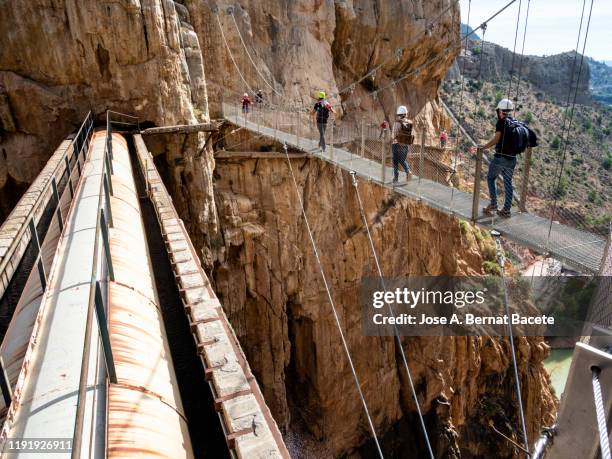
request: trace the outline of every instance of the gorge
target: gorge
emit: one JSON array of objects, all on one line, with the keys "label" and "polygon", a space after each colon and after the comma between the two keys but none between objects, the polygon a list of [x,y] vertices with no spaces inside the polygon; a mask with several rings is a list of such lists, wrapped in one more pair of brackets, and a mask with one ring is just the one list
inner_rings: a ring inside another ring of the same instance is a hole
[{"label": "gorge", "polygon": [[[441,107],[437,91],[459,51],[459,10],[455,0],[429,0],[244,1],[230,5],[215,1],[125,0],[116,2],[37,0],[0,5],[0,27],[11,32],[0,36],[0,48],[21,50],[0,55],[0,220],[4,219],[58,144],[91,110],[100,122],[107,108],[138,116],[142,127],[208,122],[221,117],[221,103],[246,91],[242,78],[271,94],[251,66],[233,22],[232,14],[257,67],[287,103],[310,105],[319,88],[334,94],[380,63],[386,63],[375,77],[365,79],[335,101],[339,118],[349,119],[364,111],[390,116],[399,100],[407,105],[419,128],[431,133],[450,123]],[[302,154],[290,159],[298,184],[295,188],[279,146],[252,138],[248,150],[229,151],[202,132],[150,136],[146,140],[157,166],[243,348],[272,413],[293,457],[373,457],[375,452],[305,226],[296,192],[301,195],[348,343],[376,429],[389,457],[425,457],[426,451],[412,395],[393,338],[363,337],[360,321],[360,282],[377,273],[349,173],[322,161]],[[520,433],[509,343],[506,338],[482,337],[402,338],[436,458],[518,457],[520,452],[494,430],[518,440]],[[483,263],[494,259],[494,244],[487,232],[367,181],[358,182],[383,273],[388,276],[435,275],[484,275]],[[542,338],[517,338],[518,361],[530,439],[553,422],[558,405],[542,362],[550,351]],[[439,53],[441,59],[380,96],[376,103],[365,94],[420,66]],[[225,122],[220,135],[249,137]],[[222,27],[239,62],[233,62],[218,29]],[[247,73],[240,77],[236,65]]]}]

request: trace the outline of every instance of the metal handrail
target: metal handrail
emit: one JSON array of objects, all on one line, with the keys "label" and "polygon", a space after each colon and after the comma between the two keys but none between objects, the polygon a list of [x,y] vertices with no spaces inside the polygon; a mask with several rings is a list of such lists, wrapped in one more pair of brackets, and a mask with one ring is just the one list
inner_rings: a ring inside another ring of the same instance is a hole
[{"label": "metal handrail", "polygon": [[[84,422],[85,403],[89,365],[91,338],[93,323],[93,315],[96,314],[106,365],[108,378],[110,383],[117,383],[117,379],[104,309],[101,303],[103,300],[100,289],[100,282],[98,278],[98,259],[100,255],[100,239],[104,245],[105,257],[110,281],[114,281],[114,273],[109,243],[109,226],[112,226],[112,215],[110,198],[113,194],[112,187],[112,178],[113,172],[111,163],[112,159],[112,128],[111,111],[107,111],[107,121],[105,143],[103,155],[102,179],[100,184],[96,215],[96,226],[94,240],[94,248],[89,296],[87,306],[87,316],[77,402],[77,409],[75,417],[75,428],[73,438],[72,458],[80,458],[82,445],[82,434]],[[112,113],[139,120],[135,117],[116,112]]]},{"label": "metal handrail", "polygon": [[[119,124],[123,124],[134,125],[137,127],[137,131],[140,131],[139,118],[136,116],[110,110],[107,110],[107,127],[111,125],[112,123]],[[113,121],[112,119],[112,115],[119,115],[119,116],[124,118],[128,118],[132,120],[135,120],[135,122],[124,123],[117,121]]]},{"label": "metal handrail", "polygon": [[[88,144],[87,140],[91,138],[90,134],[93,128],[93,120],[91,111],[89,111],[76,134],[62,155],[50,177],[56,177],[61,166],[65,167],[68,171],[69,175],[73,169],[69,170],[66,164],[66,158],[71,161],[75,154],[77,155],[77,160],[76,165],[78,161],[78,157],[81,153],[85,145]],[[18,232],[12,241],[0,263],[0,273],[3,272],[21,240],[27,228],[29,228],[29,224],[38,210],[42,202],[43,197],[51,186],[52,180],[50,179],[45,185],[38,196],[26,218]],[[73,147],[76,141],[78,141],[86,125],[89,126],[84,140],[76,153]],[[69,150],[72,150],[72,155],[68,159]]]}]

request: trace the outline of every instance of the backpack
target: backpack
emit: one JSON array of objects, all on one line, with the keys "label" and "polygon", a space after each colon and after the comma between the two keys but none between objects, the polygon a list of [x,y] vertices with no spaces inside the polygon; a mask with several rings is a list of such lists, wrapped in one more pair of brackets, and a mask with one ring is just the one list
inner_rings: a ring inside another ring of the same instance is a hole
[{"label": "backpack", "polygon": [[315,109],[317,113],[317,122],[322,123],[327,123],[331,109],[331,105],[327,102],[317,102]]},{"label": "backpack", "polygon": [[399,121],[400,125],[400,129],[397,135],[397,139],[398,143],[410,145],[414,143],[414,136],[412,133],[412,127],[413,127],[412,123],[404,120],[405,121]]},{"label": "backpack", "polygon": [[506,120],[503,144],[501,153],[514,156],[523,152],[529,147],[534,147],[538,145],[536,134],[524,123],[509,117]]}]

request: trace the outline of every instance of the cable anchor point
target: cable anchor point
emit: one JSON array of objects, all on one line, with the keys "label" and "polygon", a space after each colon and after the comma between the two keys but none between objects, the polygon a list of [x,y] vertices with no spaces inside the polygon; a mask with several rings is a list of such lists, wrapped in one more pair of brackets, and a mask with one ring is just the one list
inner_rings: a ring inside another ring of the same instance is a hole
[{"label": "cable anchor point", "polygon": [[352,179],[352,183],[354,187],[357,187],[358,183],[357,182],[356,175],[356,171],[350,171],[351,179]]}]

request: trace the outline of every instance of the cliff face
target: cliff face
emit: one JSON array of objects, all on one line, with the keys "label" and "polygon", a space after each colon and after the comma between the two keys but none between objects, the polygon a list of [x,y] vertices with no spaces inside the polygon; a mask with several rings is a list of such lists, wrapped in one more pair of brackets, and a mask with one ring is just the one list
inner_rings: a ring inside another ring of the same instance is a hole
[{"label": "cliff face", "polygon": [[[59,141],[75,128],[90,108],[99,116],[108,108],[140,116],[141,121],[163,126],[208,119],[208,98],[213,116],[218,116],[222,95],[233,98],[247,90],[221,39],[217,13],[235,60],[250,88],[263,88],[267,98],[276,97],[276,103],[311,105],[314,92],[324,88],[329,94],[349,84],[378,64],[389,59],[399,47],[407,47],[402,56],[392,58],[375,76],[342,95],[342,105],[351,104],[350,117],[365,109],[381,117],[394,111],[396,104],[408,103],[412,116],[418,115],[429,130],[442,123],[437,105],[437,91],[441,79],[457,52],[444,53],[448,45],[458,44],[459,11],[453,0],[397,2],[388,0],[320,1],[249,1],[229,5],[213,0],[124,0],[112,3],[33,0],[28,2],[3,2],[0,6],[0,28],[7,32],[0,34],[0,48],[13,51],[0,54],[0,196],[4,205],[0,210],[1,221],[22,192],[35,177]],[[207,246],[216,233],[216,218],[212,195],[212,171],[215,167],[202,135],[160,137],[151,143],[181,212],[195,238]],[[364,95],[366,90],[381,87],[437,55],[439,60],[390,90],[382,91],[377,101]],[[278,96],[267,86],[252,66],[227,8],[231,7],[239,29],[259,72],[271,83]],[[421,33],[432,20],[437,19],[424,39]],[[202,256],[208,265],[211,261],[210,251],[204,250]],[[335,106],[342,112],[338,99]]]},{"label": "cliff face", "polygon": [[[200,8],[195,0],[187,0],[186,5],[190,11],[205,51],[210,99],[218,102],[224,93],[226,99],[237,101],[238,95],[248,90],[260,88],[277,103],[311,106],[316,91],[323,90],[333,93],[343,89],[381,63],[387,62],[376,75],[355,86],[354,90],[332,100],[341,111],[347,104],[351,106],[350,117],[363,111],[374,112],[379,116],[392,114],[399,103],[407,104],[413,116],[436,103],[439,83],[458,50],[447,52],[446,47],[458,44],[459,10],[452,0],[434,2],[423,0],[405,2],[369,0],[311,1],[300,0],[289,2],[283,0],[251,1],[229,4],[208,0],[208,8]],[[386,86],[389,82],[418,67],[437,54],[439,59],[416,76],[405,80],[392,89],[381,92],[378,101],[365,94],[370,91]],[[217,15],[229,47],[247,83],[239,76],[223,41]],[[255,70],[240,39],[239,30],[249,53],[260,70],[261,76]],[[423,30],[435,19],[429,34],[424,37]],[[401,56],[394,57],[399,47],[407,48]],[[218,105],[212,102],[211,113],[218,112]],[[264,77],[274,89],[267,86]]]},{"label": "cliff face", "polygon": [[478,40],[468,40],[468,46],[457,59],[456,64],[452,66],[447,78],[459,80],[462,68],[466,77],[488,81],[509,80],[511,72],[515,79],[520,71],[521,78],[529,82],[537,89],[557,99],[566,102],[573,68],[572,92],[577,91],[577,103],[584,104],[591,102],[589,86],[590,76],[590,70],[588,59],[584,60],[579,80],[577,80],[581,57],[573,51],[544,57],[527,55],[522,57],[503,47],[489,42],[482,43]]},{"label": "cliff face", "polygon": [[[217,291],[260,382],[276,420],[289,431],[304,430],[334,455],[351,454],[367,437],[367,427],[306,229],[285,159],[226,160],[218,161],[215,185],[222,237],[219,246],[220,259],[214,271]],[[369,338],[361,335],[359,293],[362,277],[377,275],[349,174],[317,160],[295,159],[293,166],[322,261],[366,398],[379,433],[389,448],[416,458],[425,453],[415,415],[415,406],[392,338]],[[503,433],[518,427],[507,340],[459,337],[455,338],[415,338],[403,340],[419,396],[439,457],[471,457],[512,457],[512,450],[487,425],[490,418]],[[484,254],[492,255],[492,242],[476,230],[430,208],[392,194],[377,185],[360,182],[360,191],[384,274],[389,276],[424,275],[463,275],[480,273]],[[532,439],[542,424],[550,423],[555,406],[542,363],[548,348],[540,339],[520,339],[518,348],[521,374]],[[407,433],[394,434],[402,423],[408,424]]]},{"label": "cliff face", "polygon": [[[136,0],[107,3],[88,0],[80,2],[35,0],[26,2],[2,2],[0,9],[0,48],[4,50],[0,55],[0,195],[7,200],[15,200],[22,189],[34,179],[55,147],[69,133],[74,130],[90,110],[101,116],[107,108],[139,116],[141,121],[161,125],[194,122],[197,116],[207,120],[208,111],[203,62],[198,38],[189,22],[189,15],[184,6],[170,0]],[[171,158],[182,157],[184,165],[173,174],[179,177],[186,170],[199,179],[186,183],[177,179],[176,186],[180,188],[184,185],[192,194],[199,193],[203,197],[192,210],[193,220],[202,222],[202,230],[214,230],[215,218],[212,203],[212,182],[205,179],[212,175],[212,164],[203,153],[204,136],[193,135],[183,142],[163,142],[161,150]]]}]

